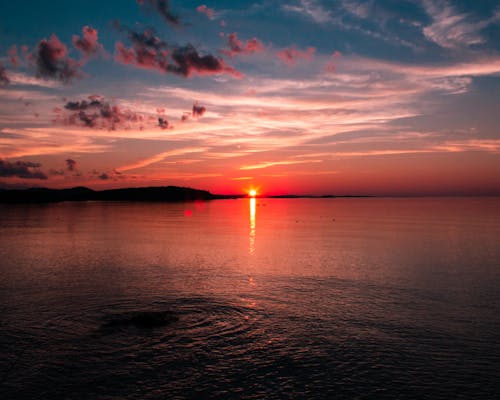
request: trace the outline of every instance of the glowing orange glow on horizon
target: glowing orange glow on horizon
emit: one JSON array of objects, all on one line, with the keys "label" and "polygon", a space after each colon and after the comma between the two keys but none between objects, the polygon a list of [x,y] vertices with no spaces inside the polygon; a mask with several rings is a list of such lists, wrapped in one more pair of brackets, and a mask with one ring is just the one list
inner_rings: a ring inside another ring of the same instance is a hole
[{"label": "glowing orange glow on horizon", "polygon": [[247,186],[242,190],[250,197],[253,198],[261,195],[261,188],[260,186],[256,186],[252,184],[251,184]]}]

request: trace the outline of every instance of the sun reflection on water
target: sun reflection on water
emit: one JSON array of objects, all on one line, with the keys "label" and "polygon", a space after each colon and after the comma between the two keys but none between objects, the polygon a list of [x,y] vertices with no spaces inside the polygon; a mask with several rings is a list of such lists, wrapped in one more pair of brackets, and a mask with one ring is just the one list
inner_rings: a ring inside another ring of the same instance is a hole
[{"label": "sun reflection on water", "polygon": [[255,253],[255,248],[256,226],[256,198],[252,197],[249,199],[250,215],[250,221],[249,242],[249,254],[252,255]]}]

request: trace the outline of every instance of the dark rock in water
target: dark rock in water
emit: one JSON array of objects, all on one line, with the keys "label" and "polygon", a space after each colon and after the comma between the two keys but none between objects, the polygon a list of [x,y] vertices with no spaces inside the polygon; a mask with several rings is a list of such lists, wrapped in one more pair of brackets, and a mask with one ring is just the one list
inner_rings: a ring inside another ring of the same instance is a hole
[{"label": "dark rock in water", "polygon": [[178,317],[169,311],[162,311],[158,312],[131,312],[112,316],[109,321],[105,322],[101,327],[101,331],[110,332],[126,328],[133,327],[143,329],[149,329],[161,327],[168,325],[174,322],[178,321]]}]

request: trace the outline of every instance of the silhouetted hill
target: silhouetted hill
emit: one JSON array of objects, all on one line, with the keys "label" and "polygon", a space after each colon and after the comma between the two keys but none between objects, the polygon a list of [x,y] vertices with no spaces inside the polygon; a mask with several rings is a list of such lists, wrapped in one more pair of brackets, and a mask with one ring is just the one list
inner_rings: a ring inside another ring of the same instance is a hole
[{"label": "silhouetted hill", "polygon": [[67,189],[54,189],[40,188],[8,190],[0,191],[0,203],[43,203],[67,201],[89,201],[93,200],[108,201],[147,201],[176,202],[202,200],[211,200],[217,198],[208,191],[182,187],[167,186],[165,187],[152,187],[134,188],[116,189],[97,191],[84,187],[78,187]]}]

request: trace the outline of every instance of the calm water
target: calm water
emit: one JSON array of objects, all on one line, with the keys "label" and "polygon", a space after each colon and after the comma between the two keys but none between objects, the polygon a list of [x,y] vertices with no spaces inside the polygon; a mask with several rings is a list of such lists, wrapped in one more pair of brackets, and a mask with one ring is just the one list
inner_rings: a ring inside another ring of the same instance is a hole
[{"label": "calm water", "polygon": [[[195,204],[73,203],[35,206],[0,206],[0,398],[93,399],[219,398],[272,399],[345,398],[352,399],[407,398],[500,398],[500,198],[455,199],[292,199],[224,200]],[[125,321],[133,314],[166,311],[174,318],[164,326],[147,328]],[[126,322],[112,329],[109,324],[117,319]]]}]

